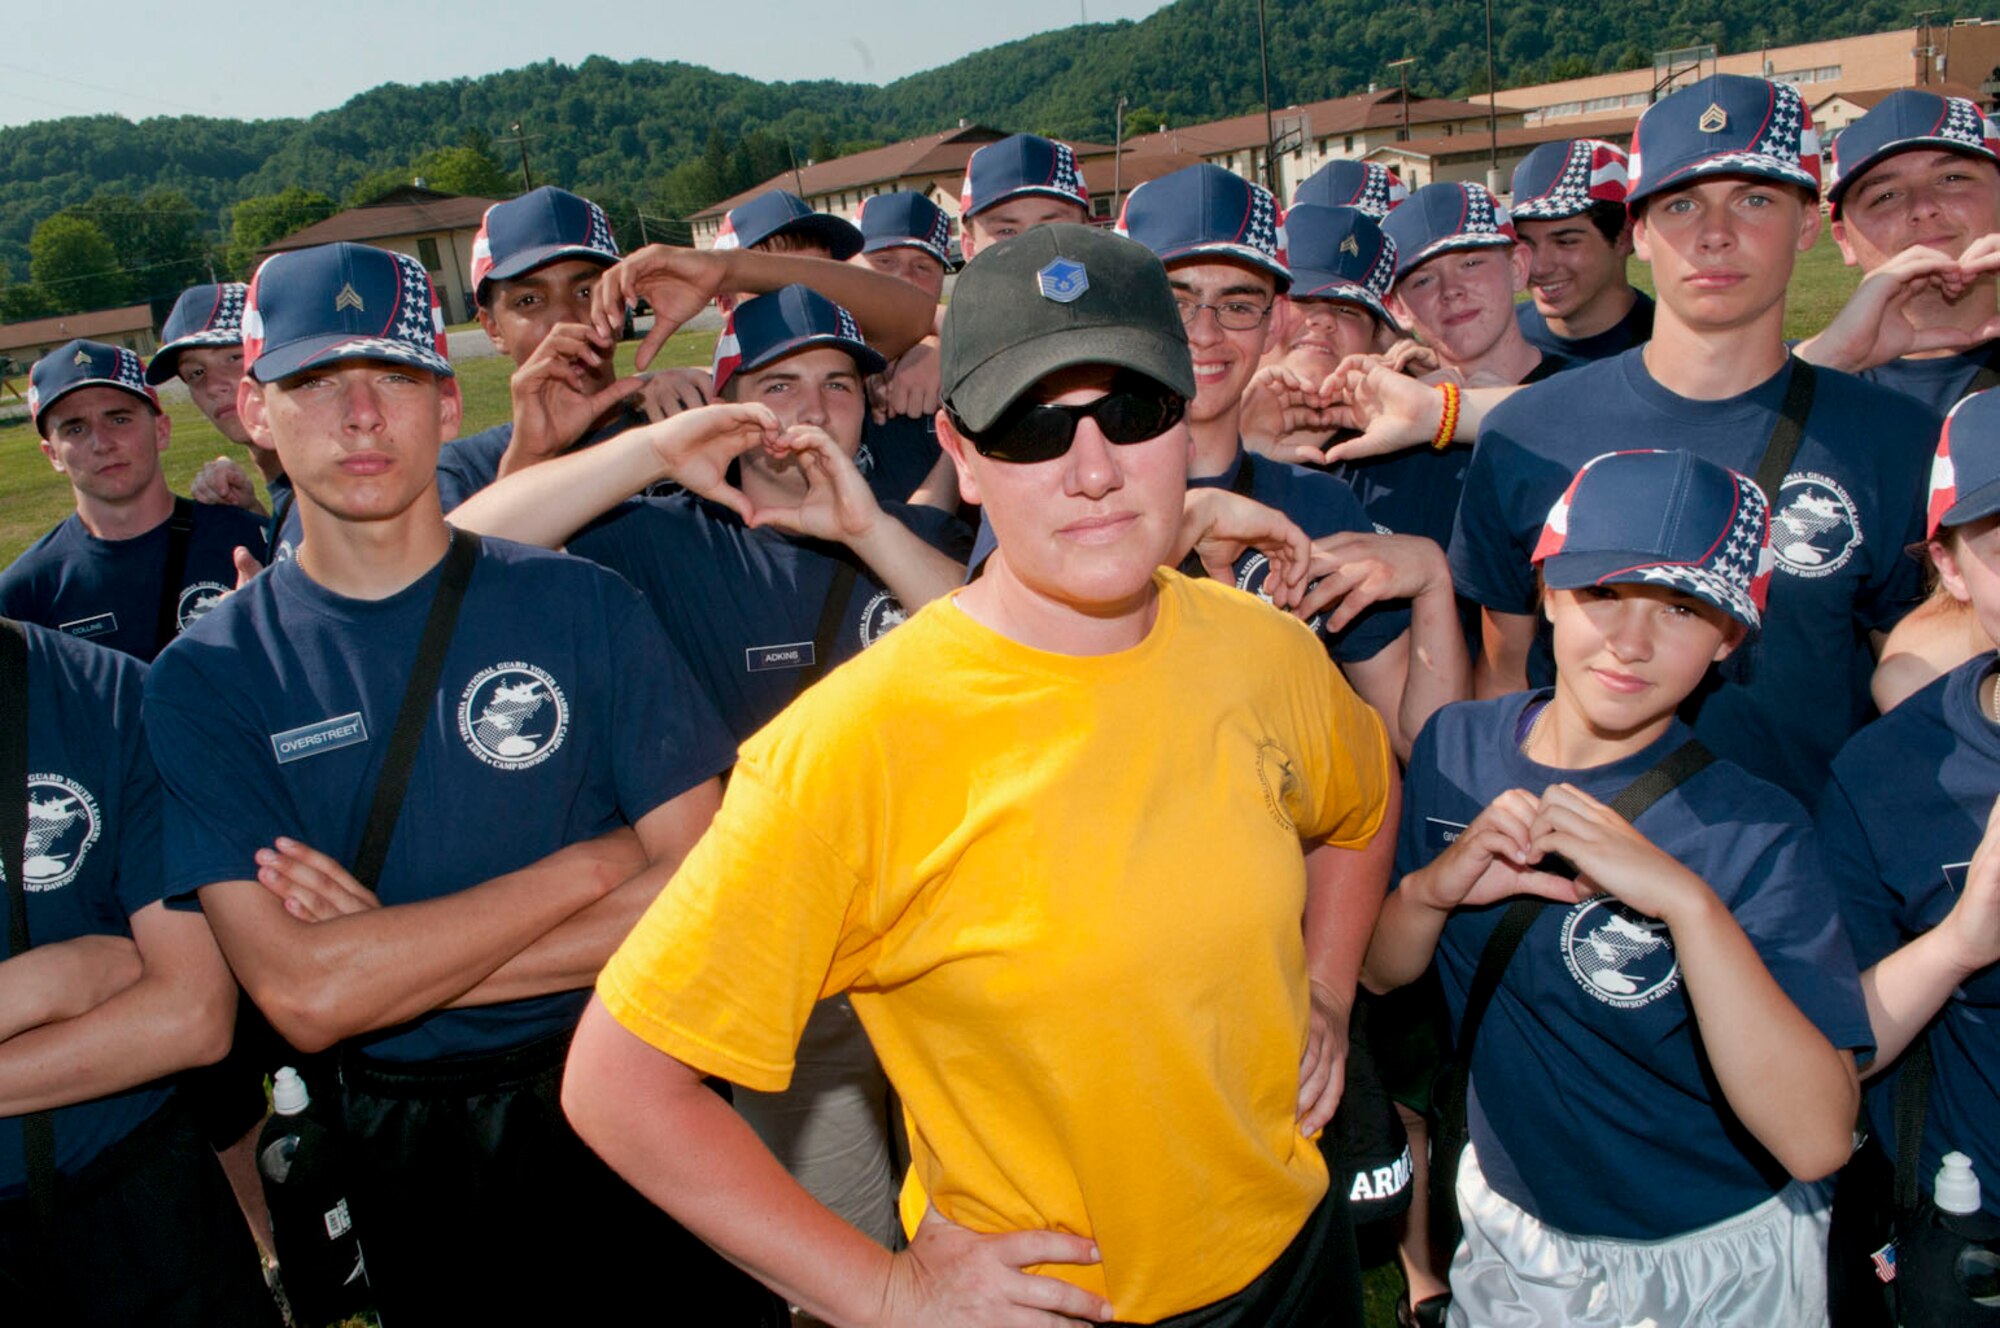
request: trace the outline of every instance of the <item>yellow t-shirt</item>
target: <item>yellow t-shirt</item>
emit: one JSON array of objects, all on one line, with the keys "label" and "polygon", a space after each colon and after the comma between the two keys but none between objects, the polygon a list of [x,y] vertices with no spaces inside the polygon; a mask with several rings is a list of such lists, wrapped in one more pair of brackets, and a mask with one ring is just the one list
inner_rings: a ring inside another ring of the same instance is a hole
[{"label": "yellow t-shirt", "polygon": [[1307,1026],[1302,837],[1359,848],[1380,825],[1390,758],[1379,719],[1349,691],[1310,630],[1239,591],[1162,570],[1158,619],[1142,644],[1115,655],[1071,658],[1018,645],[941,600],[824,680],[746,744],[716,821],[604,971],[597,990],[613,1015],[641,1039],[701,1070],[765,1091],[786,1085],[798,1036],[815,1001],[845,989],[906,1107],[914,1159],[902,1202],[911,1229],[929,1201],[948,1219],[983,1233],[1043,1227],[1095,1238],[1101,1266],[1043,1268],[1107,1296],[1122,1319],[1153,1320],[1233,1295],[1270,1264],[1297,1233],[1328,1185],[1318,1148],[1296,1128],[1297,1074]]}]

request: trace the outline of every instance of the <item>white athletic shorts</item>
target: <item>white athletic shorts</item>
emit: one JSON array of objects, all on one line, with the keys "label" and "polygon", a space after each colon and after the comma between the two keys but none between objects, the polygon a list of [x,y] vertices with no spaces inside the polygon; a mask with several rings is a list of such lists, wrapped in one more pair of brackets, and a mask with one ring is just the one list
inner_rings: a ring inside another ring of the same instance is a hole
[{"label": "white athletic shorts", "polygon": [[1456,1328],[1523,1328],[1564,1325],[1574,1328],[1818,1328],[1826,1323],[1826,1258],[1830,1191],[1827,1185],[1794,1182],[1765,1202],[1724,1221],[1660,1242],[1574,1237],[1549,1227],[1488,1187],[1469,1145],[1457,1176],[1457,1197],[1465,1235],[1450,1265],[1450,1323]]}]

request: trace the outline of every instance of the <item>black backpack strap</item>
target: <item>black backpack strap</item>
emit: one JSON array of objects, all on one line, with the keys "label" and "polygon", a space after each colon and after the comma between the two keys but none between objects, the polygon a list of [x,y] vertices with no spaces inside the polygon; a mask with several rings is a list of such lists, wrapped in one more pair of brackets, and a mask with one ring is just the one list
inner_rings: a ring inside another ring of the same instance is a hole
[{"label": "black backpack strap", "polygon": [[822,676],[830,666],[831,657],[858,575],[855,563],[845,556],[836,556],[836,568],[813,635],[814,655],[812,661],[798,673],[795,696],[802,694]]},{"label": "black backpack strap", "polygon": [[1920,1169],[1921,1151],[1933,1066],[1933,1058],[1927,1029],[1908,1048],[1900,1068],[1894,1106],[1895,1150],[1894,1209],[1899,1222],[1916,1211],[1922,1200]]},{"label": "black backpack strap", "polygon": [[419,643],[417,655],[397,715],[386,756],[376,784],[360,847],[351,871],[358,881],[373,890],[386,860],[460,608],[478,556],[480,539],[473,531],[454,529],[438,586]]},{"label": "black backpack strap", "polygon": [[1775,515],[1781,485],[1792,464],[1802,440],[1815,395],[1816,371],[1813,365],[1795,356],[1790,359],[1791,374],[1776,422],[1754,478]]},{"label": "black backpack strap", "polygon": [[[28,732],[28,678],[26,637],[20,623],[0,617],[0,873],[4,873],[8,898],[9,957],[24,954],[31,946],[24,873],[25,841],[27,830]],[[53,1116],[46,1109],[23,1116],[22,1125],[28,1195],[38,1240],[53,1230],[55,1178]]]},{"label": "black backpack strap", "polygon": [[[1468,1112],[1470,1065],[1477,1032],[1510,962],[1532,925],[1552,901],[1531,897],[1512,901],[1484,947],[1472,979],[1453,1052],[1433,1089],[1433,1141],[1428,1188],[1433,1240],[1440,1247],[1455,1249],[1462,1232],[1456,1205],[1456,1181],[1463,1148],[1469,1140]],[[1697,739],[1689,738],[1627,785],[1609,805],[1630,823],[1670,792],[1713,762],[1715,756]]]},{"label": "black backpack strap", "polygon": [[194,504],[187,497],[175,497],[173,511],[167,521],[168,541],[156,617],[154,654],[165,648],[179,633],[179,602],[183,585],[194,518]]}]

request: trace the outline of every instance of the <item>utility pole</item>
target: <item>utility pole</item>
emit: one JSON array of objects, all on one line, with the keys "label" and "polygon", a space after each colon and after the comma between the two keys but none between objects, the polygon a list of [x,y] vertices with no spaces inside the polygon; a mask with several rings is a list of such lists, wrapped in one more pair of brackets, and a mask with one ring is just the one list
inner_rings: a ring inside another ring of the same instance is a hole
[{"label": "utility pole", "polygon": [[1932,31],[1932,17],[1943,11],[1936,9],[1924,9],[1916,12],[1913,17],[1917,25],[1918,44],[1911,53],[1922,61],[1918,71],[1918,85],[1929,86],[1936,66],[1936,47]]},{"label": "utility pole", "polygon": [[1111,204],[1111,215],[1115,219],[1119,213],[1120,201],[1122,193],[1122,151],[1123,117],[1128,105],[1128,99],[1121,95],[1115,105],[1114,168],[1114,189]]},{"label": "utility pole", "polygon": [[805,196],[802,180],[802,175],[795,152],[788,139],[786,144],[794,178],[795,192],[802,200]]},{"label": "utility pole", "polygon": [[1488,179],[1488,191],[1497,197],[1501,191],[1497,152],[1497,100],[1494,53],[1493,28],[1493,0],[1485,0],[1486,48],[1486,67],[1489,97],[1489,139],[1490,149]]},{"label": "utility pole", "polygon": [[1265,159],[1265,185],[1274,197],[1278,196],[1274,143],[1275,139],[1265,27],[1265,0],[1257,0],[1260,61],[1262,75],[1263,97],[1266,126]]},{"label": "utility pole", "polygon": [[1402,107],[1402,124],[1401,141],[1408,142],[1410,135],[1408,88],[1408,70],[1416,61],[1416,57],[1405,57],[1398,60],[1389,62],[1387,67],[1397,69],[1399,76],[1399,84]]},{"label": "utility pole", "polygon": [[510,125],[513,137],[496,140],[500,143],[515,143],[519,149],[524,193],[532,191],[534,187],[530,169],[527,144],[532,138],[539,138],[539,135],[525,135],[521,122],[516,122]]}]

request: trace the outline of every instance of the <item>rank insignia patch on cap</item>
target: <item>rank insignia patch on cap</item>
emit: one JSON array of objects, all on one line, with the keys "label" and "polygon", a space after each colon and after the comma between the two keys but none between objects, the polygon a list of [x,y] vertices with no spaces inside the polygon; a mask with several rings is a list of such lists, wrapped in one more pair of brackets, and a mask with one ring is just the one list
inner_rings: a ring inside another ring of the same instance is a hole
[{"label": "rank insignia patch on cap", "polygon": [[365,304],[351,282],[343,285],[336,295],[333,308],[338,312],[350,309],[365,312]]},{"label": "rank insignia patch on cap", "polygon": [[1044,298],[1061,303],[1072,303],[1089,289],[1088,276],[1083,264],[1059,257],[1037,272],[1038,289]]},{"label": "rank insignia patch on cap", "polygon": [[1728,116],[1719,104],[1711,103],[1698,121],[1697,128],[1704,133],[1718,133],[1728,126]]},{"label": "rank insignia patch on cap", "polygon": [[80,349],[73,358],[73,364],[77,366],[87,366],[90,362],[90,357],[88,353]]}]

